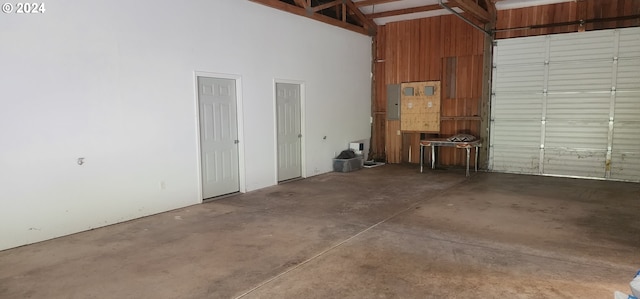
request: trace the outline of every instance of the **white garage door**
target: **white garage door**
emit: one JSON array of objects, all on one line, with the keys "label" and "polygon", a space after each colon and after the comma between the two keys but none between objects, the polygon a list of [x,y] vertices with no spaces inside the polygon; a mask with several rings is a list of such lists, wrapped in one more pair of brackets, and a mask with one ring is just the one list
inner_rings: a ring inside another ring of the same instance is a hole
[{"label": "white garage door", "polygon": [[491,112],[490,168],[495,171],[531,174],[553,175],[640,181],[640,27],[614,30],[609,30],[498,40],[494,49],[494,67]]}]

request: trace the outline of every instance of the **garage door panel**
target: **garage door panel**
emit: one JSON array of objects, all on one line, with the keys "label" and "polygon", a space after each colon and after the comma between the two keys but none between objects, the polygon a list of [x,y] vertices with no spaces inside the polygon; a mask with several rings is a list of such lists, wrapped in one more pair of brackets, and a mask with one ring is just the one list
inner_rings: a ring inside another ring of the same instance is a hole
[{"label": "garage door panel", "polygon": [[493,153],[495,158],[493,166],[493,170],[498,171],[510,172],[528,174],[539,174],[539,164],[540,151],[539,147],[528,147],[506,146],[498,149],[494,149]]},{"label": "garage door panel", "polygon": [[496,50],[494,64],[501,66],[516,64],[520,65],[527,64],[539,64],[544,63],[546,53],[545,46],[545,36],[538,36],[534,37],[529,37],[523,38],[516,42],[511,42],[508,40],[504,40],[499,49],[500,54],[499,56]]},{"label": "garage door panel", "polygon": [[600,178],[605,178],[605,170],[606,150],[600,151],[579,150],[561,149],[545,149],[544,162],[544,174],[587,177]]},{"label": "garage door panel", "polygon": [[612,150],[620,152],[633,152],[640,153],[640,118],[639,121],[621,122],[614,123],[613,137]]},{"label": "garage door panel", "polygon": [[616,92],[615,113],[615,118],[616,122],[621,121],[635,121],[640,120],[640,92]]},{"label": "garage door panel", "polygon": [[618,57],[622,58],[633,57],[640,57],[640,34],[638,34],[637,28],[626,28],[620,30],[619,43],[619,50]]},{"label": "garage door panel", "polygon": [[523,119],[534,119],[540,121],[542,116],[542,106],[543,98],[541,93],[537,94],[495,94],[494,99],[495,106],[494,111],[494,117],[502,119],[514,119],[518,120]]},{"label": "garage door panel", "polygon": [[550,55],[550,63],[565,62],[575,61],[594,60],[607,60],[613,57],[613,52],[609,43],[609,47],[604,46],[602,47],[574,48],[571,51],[571,48],[577,45],[570,45],[561,52],[559,52],[555,49],[554,53]]},{"label": "garage door panel", "polygon": [[614,50],[611,46],[615,38],[614,32],[610,30],[598,31],[585,32],[581,34],[574,34],[552,35],[550,42],[550,48],[554,50],[550,52],[550,63],[565,61],[578,61],[608,59],[614,57]]},{"label": "garage door panel", "polygon": [[616,88],[617,92],[626,91],[640,91],[640,57],[633,58],[619,59],[617,69],[617,78]]},{"label": "garage door panel", "polygon": [[578,119],[587,120],[608,120],[609,118],[611,96],[609,91],[605,93],[588,93],[566,94],[549,94],[547,102],[547,119],[572,120]]},{"label": "garage door panel", "polygon": [[[494,72],[501,80],[494,81],[491,107],[490,162],[492,169],[497,171],[628,180],[640,182],[640,27],[550,35],[538,39],[539,44],[535,50],[523,48],[532,47],[531,40],[517,38],[496,41],[496,61],[508,49],[519,49],[519,53],[510,55],[503,60],[512,63],[507,65],[494,65]],[[540,63],[542,63],[542,82],[540,83]],[[526,67],[532,72],[527,75],[522,67]],[[545,58],[541,54],[540,46],[544,47]],[[528,62],[519,66],[518,60]]]},{"label": "garage door panel", "polygon": [[608,121],[598,122],[574,121],[548,121],[546,126],[545,139],[545,148],[562,147],[588,149],[601,149],[606,150],[607,146],[608,132]]},{"label": "garage door panel", "polygon": [[611,179],[634,181],[640,181],[640,153],[634,152],[622,152],[614,151],[612,155],[611,172]]},{"label": "garage door panel", "polygon": [[540,148],[541,128],[540,121],[505,121],[501,120],[494,123],[496,134],[493,135],[492,144],[498,146],[513,146],[517,145],[519,146]]},{"label": "garage door panel", "polygon": [[598,91],[610,91],[612,81],[613,61],[611,57],[609,61],[591,61],[587,63],[581,62],[554,64],[549,64],[549,73],[548,90],[550,93],[555,92],[575,92]]},{"label": "garage door panel", "polygon": [[539,64],[541,65],[511,66],[500,68],[494,75],[494,80],[496,85],[498,86],[495,91],[496,94],[511,93],[540,93],[543,91],[544,73],[544,64]]}]

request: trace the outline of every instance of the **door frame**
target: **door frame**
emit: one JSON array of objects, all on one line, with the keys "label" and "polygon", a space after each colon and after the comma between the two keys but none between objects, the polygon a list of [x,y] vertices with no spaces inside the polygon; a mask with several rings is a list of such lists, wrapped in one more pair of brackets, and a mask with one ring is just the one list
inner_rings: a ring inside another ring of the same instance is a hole
[{"label": "door frame", "polygon": [[300,118],[301,132],[302,136],[300,141],[301,143],[300,152],[301,162],[301,178],[306,178],[306,152],[305,147],[306,133],[305,118],[306,120],[305,110],[305,82],[300,80],[282,79],[274,78],[272,86],[273,90],[273,112],[274,154],[274,184],[278,185],[278,147],[277,140],[278,136],[277,131],[277,92],[276,83],[295,84],[300,86]]},{"label": "door frame", "polygon": [[200,112],[198,94],[198,77],[205,77],[235,80],[236,94],[236,114],[238,139],[240,142],[238,145],[238,160],[239,192],[246,193],[246,187],[245,156],[243,120],[243,112],[242,78],[240,75],[200,71],[194,71],[192,85],[194,89],[194,105],[195,133],[196,145],[197,185],[198,189],[197,194],[199,202],[204,202],[202,187],[202,168],[201,161],[202,157],[200,137]]}]

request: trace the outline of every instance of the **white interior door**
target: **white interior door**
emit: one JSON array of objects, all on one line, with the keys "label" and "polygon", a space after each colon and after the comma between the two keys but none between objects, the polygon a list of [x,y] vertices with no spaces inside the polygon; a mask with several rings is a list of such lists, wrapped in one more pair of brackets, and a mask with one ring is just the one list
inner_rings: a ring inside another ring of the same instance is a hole
[{"label": "white interior door", "polygon": [[300,84],[276,83],[277,129],[278,181],[283,181],[301,177],[301,103]]},{"label": "white interior door", "polygon": [[237,126],[236,95],[235,80],[204,77],[198,76],[198,89],[201,155],[202,186],[203,199],[214,197],[239,191],[238,137]]}]

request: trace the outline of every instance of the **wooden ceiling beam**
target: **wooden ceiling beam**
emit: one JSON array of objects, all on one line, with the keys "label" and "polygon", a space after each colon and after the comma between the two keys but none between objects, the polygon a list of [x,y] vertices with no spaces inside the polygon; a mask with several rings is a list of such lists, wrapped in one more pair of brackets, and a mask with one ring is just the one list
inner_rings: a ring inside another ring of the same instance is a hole
[{"label": "wooden ceiling beam", "polygon": [[367,29],[375,35],[375,34],[377,30],[377,24],[371,20],[366,17],[354,3],[352,0],[344,0],[345,3],[348,8],[354,13],[356,17],[364,26]]},{"label": "wooden ceiling beam", "polygon": [[347,21],[347,11],[346,4],[344,3],[342,3],[341,6],[342,9],[341,10],[342,21],[345,22]]},{"label": "wooden ceiling beam", "polygon": [[402,9],[382,12],[364,15],[369,19],[373,19],[387,17],[395,16],[413,13],[431,11],[435,10],[444,9],[440,5],[436,4],[432,5],[429,5],[417,7]]},{"label": "wooden ceiling beam", "polygon": [[365,1],[354,2],[354,3],[356,6],[357,7],[369,6],[386,3],[401,1],[399,0],[363,0]]},{"label": "wooden ceiling beam", "polygon": [[312,7],[313,11],[316,12],[332,7],[338,5],[342,3],[342,1],[337,0],[332,2],[331,2],[315,6],[316,7]]},{"label": "wooden ceiling beam", "polygon": [[294,1],[299,7],[306,8],[308,7],[308,5],[307,1],[303,0],[294,0]]},{"label": "wooden ceiling beam", "polygon": [[491,19],[491,20],[488,24],[491,30],[493,30],[495,27],[496,22],[497,24],[497,10],[495,5],[495,1],[489,0],[484,0]]},{"label": "wooden ceiling beam", "polygon": [[487,10],[492,17],[498,16],[497,15],[496,2],[493,0],[482,0],[486,3],[487,9]]},{"label": "wooden ceiling beam", "polygon": [[359,33],[370,36],[375,35],[375,32],[372,33],[371,29],[358,26],[320,14],[313,13],[313,11],[308,11],[307,9],[293,5],[277,0],[249,0],[266,6],[284,11],[306,17],[329,24]]},{"label": "wooden ceiling beam", "polygon": [[486,24],[491,22],[492,18],[489,12],[480,6],[472,0],[449,0],[447,4],[451,7],[456,6],[458,7],[481,22]]}]

